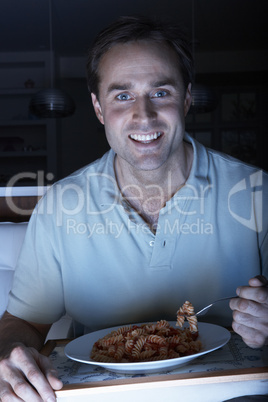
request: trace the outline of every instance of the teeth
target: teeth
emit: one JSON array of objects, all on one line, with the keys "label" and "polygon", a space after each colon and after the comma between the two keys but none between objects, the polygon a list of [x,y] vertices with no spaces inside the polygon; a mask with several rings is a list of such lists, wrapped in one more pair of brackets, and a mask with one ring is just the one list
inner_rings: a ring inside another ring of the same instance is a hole
[{"label": "teeth", "polygon": [[160,132],[156,132],[153,134],[142,135],[132,134],[131,133],[130,138],[134,139],[136,141],[142,141],[140,142],[150,141],[158,138],[161,134]]}]

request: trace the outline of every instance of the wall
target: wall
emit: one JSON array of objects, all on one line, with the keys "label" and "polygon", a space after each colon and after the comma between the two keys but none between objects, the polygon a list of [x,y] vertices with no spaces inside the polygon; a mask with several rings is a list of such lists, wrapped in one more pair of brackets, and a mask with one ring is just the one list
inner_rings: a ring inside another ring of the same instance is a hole
[{"label": "wall", "polygon": [[91,98],[87,89],[86,80],[82,78],[62,79],[60,84],[62,88],[72,96],[76,104],[76,110],[73,116],[68,117],[61,119],[59,126],[59,158],[58,165],[59,177],[64,177],[76,170],[84,166],[98,158],[109,148],[105,136],[103,127],[98,121],[95,115],[91,102]]}]

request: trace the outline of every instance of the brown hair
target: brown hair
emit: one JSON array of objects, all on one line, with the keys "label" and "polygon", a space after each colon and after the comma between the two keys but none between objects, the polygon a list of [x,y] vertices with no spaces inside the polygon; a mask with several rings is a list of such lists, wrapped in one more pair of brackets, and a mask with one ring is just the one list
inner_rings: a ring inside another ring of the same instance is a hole
[{"label": "brown hair", "polygon": [[182,76],[185,92],[189,83],[193,81],[193,61],[190,44],[183,30],[178,26],[160,22],[144,17],[122,17],[100,32],[96,38],[88,55],[87,64],[87,81],[89,91],[94,93],[98,98],[99,86],[99,79],[98,69],[101,58],[113,45],[128,42],[142,40],[152,40],[160,43],[165,42],[174,50],[178,57],[178,64]]}]

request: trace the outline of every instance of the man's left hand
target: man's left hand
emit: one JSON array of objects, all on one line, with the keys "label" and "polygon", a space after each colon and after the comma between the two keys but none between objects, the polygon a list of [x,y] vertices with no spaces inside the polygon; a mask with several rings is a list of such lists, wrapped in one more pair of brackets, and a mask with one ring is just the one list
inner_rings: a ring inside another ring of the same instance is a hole
[{"label": "man's left hand", "polygon": [[239,298],[230,300],[230,307],[233,311],[233,320],[232,327],[235,332],[239,334],[247,345],[252,348],[258,348],[268,344],[268,280],[263,276],[258,276],[249,280],[249,286],[238,287],[236,292]]}]

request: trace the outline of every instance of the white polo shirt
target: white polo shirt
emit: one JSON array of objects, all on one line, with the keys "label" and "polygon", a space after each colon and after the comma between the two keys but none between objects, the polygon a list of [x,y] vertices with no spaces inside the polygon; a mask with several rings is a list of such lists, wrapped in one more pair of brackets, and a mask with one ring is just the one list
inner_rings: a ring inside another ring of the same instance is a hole
[{"label": "white polo shirt", "polygon": [[[268,199],[268,174],[230,157],[208,149],[186,135],[186,141],[192,143],[194,154],[192,169],[186,184],[167,203],[160,213],[156,234],[152,233],[144,221],[122,198],[117,186],[113,168],[115,153],[111,150],[100,159],[53,185],[38,205],[30,221],[21,255],[17,267],[8,306],[9,312],[26,320],[41,323],[53,323],[66,312],[89,331],[116,325],[162,319],[176,320],[176,310],[188,299],[197,310],[217,298],[234,295],[237,286],[246,285],[251,277],[260,274],[268,275],[268,220],[265,205]],[[224,325],[231,325],[231,311],[225,302],[216,306],[204,317],[204,321]]]}]

